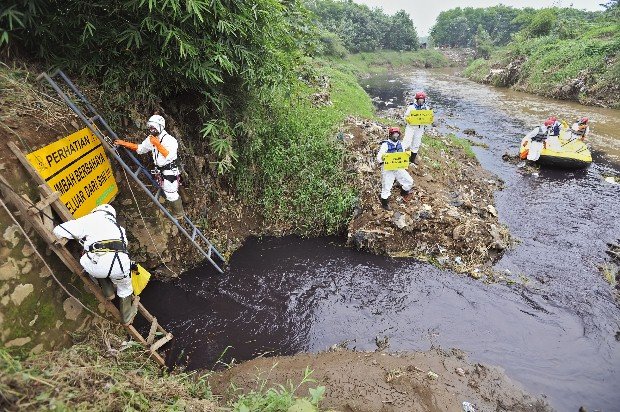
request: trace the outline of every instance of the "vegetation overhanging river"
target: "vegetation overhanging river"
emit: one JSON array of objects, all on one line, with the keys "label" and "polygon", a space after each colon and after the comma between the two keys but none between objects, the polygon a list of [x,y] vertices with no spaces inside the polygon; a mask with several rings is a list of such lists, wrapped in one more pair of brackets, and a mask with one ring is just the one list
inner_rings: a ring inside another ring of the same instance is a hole
[{"label": "vegetation overhanging river", "polygon": [[[155,281],[143,294],[143,301],[176,336],[170,359],[194,369],[215,367],[218,362],[240,361],[264,354],[292,354],[302,351],[320,351],[348,340],[348,347],[363,350],[374,350],[376,337],[388,336],[391,351],[427,350],[430,346],[457,347],[469,353],[472,360],[498,365],[533,394],[544,393],[557,410],[576,410],[581,403],[598,410],[614,410],[620,403],[620,312],[610,287],[596,269],[604,261],[606,244],[620,236],[620,185],[604,181],[603,175],[620,175],[620,113],[479,85],[456,76],[450,71],[423,70],[410,73],[387,73],[361,81],[380,108],[403,104],[403,91],[423,89],[429,93],[442,131],[463,136],[463,129],[475,129],[477,136],[470,138],[489,147],[473,147],[481,164],[505,181],[505,189],[495,194],[499,216],[519,241],[494,267],[506,280],[490,285],[409,259],[394,260],[345,248],[339,239],[324,238],[314,239],[285,238],[251,239],[232,256],[229,272],[222,277],[203,267],[164,285]],[[583,114],[591,118],[594,165],[582,172],[540,171],[536,173],[501,159],[506,150],[515,154],[522,134],[552,113],[569,121]]]}]

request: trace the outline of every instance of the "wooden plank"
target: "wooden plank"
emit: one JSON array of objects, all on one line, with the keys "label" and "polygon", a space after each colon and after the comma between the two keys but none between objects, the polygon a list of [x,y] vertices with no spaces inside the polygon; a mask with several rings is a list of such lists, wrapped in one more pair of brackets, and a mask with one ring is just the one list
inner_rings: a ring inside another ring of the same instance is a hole
[{"label": "wooden plank", "polygon": [[[51,194],[51,190],[45,181],[32,166],[28,161],[24,155],[14,142],[7,142],[8,147],[14,154],[27,171],[38,185],[45,185],[49,190],[49,194]],[[52,206],[57,213],[63,221],[66,221],[74,219],[72,215],[66,207],[65,205],[60,202],[54,202]]]},{"label": "wooden plank", "polygon": [[149,333],[146,340],[148,342],[146,343],[150,345],[153,343],[157,329],[158,323],[156,318],[153,318],[149,332]]},{"label": "wooden plank", "polygon": [[[43,197],[40,201],[36,203],[35,207],[40,210],[45,208],[60,198],[60,192],[55,191],[50,195],[46,197]],[[43,190],[44,185],[39,185],[39,191],[42,192]]]},{"label": "wooden plank", "polygon": [[165,344],[170,341],[173,337],[174,336],[170,333],[160,339],[156,342],[150,347],[150,351],[154,353]]}]

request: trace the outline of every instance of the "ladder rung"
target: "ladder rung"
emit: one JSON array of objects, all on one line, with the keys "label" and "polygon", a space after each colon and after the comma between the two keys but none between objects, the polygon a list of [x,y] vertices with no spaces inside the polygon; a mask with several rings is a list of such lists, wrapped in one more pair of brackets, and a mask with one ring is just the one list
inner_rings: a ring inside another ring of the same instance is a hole
[{"label": "ladder rung", "polygon": [[208,252],[207,255],[210,259],[211,258],[212,252],[212,248],[213,250],[212,246],[209,246]]},{"label": "ladder rung", "polygon": [[132,172],[132,175],[137,178],[140,173],[143,170],[141,169],[143,168],[139,167],[134,171],[136,172]]},{"label": "ladder rung", "polygon": [[194,241],[195,241],[197,230],[198,229],[194,227],[191,237],[191,240]]},{"label": "ladder rung", "polygon": [[90,123],[94,123],[95,121],[100,119],[100,116],[98,115],[96,115],[88,119]]},{"label": "ladder rung", "polygon": [[157,351],[160,348],[165,344],[170,341],[173,337],[173,335],[169,333],[167,335],[161,338],[150,347],[150,351],[153,352]]},{"label": "ladder rung", "polygon": [[157,330],[158,324],[157,318],[153,317],[150,329],[148,336],[146,340],[148,345],[150,345],[153,343],[155,336]]}]

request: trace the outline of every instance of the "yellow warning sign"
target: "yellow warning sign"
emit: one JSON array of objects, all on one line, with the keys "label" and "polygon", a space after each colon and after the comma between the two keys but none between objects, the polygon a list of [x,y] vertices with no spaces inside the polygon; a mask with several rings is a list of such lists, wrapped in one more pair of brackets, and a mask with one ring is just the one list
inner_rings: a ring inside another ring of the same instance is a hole
[{"label": "yellow warning sign", "polygon": [[409,166],[409,162],[411,151],[404,151],[406,152],[387,153],[383,155],[384,170],[392,170],[405,169]]},{"label": "yellow warning sign", "polygon": [[75,218],[86,215],[95,207],[101,204],[110,202],[119,191],[113,175],[111,166],[101,142],[87,127],[83,129],[31,153],[26,156],[31,165],[36,169],[52,190],[60,192],[60,198]]},{"label": "yellow warning sign", "polygon": [[412,110],[409,115],[406,119],[407,123],[411,125],[429,125],[433,123],[434,119],[434,115],[433,110]]}]

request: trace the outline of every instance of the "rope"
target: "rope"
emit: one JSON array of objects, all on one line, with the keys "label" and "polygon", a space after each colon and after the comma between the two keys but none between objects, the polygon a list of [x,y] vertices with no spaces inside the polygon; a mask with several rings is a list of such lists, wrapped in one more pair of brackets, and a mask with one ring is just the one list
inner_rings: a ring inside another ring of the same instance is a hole
[{"label": "rope", "polygon": [[97,317],[106,320],[102,316],[96,313],[87,307],[78,299],[72,294],[66,288],[55,275],[52,269],[38,251],[34,244],[21,225],[16,219],[13,214],[8,208],[2,199],[0,199],[0,203],[11,219],[19,228],[21,232],[30,245],[34,252],[43,263],[49,272],[52,277],[61,288],[68,296],[72,298],[83,308],[88,312]]},{"label": "rope", "polygon": [[137,199],[131,186],[130,181],[124,168],[122,168],[128,186],[137,209],[141,219],[143,222],[145,229],[156,252],[161,262],[168,271],[174,275],[178,277],[179,273],[176,272],[169,268],[167,264],[165,263],[161,254],[158,249],[156,244],[148,228],[147,222],[146,222],[144,217],[140,209]]},{"label": "rope", "polygon": [[25,201],[32,207],[36,210],[43,216],[47,218],[51,221],[54,222],[55,218],[51,216],[48,215],[40,209],[36,207],[36,205],[27,197],[19,195],[12,187],[0,180],[0,184],[1,184],[7,188],[14,194],[21,199]]}]

